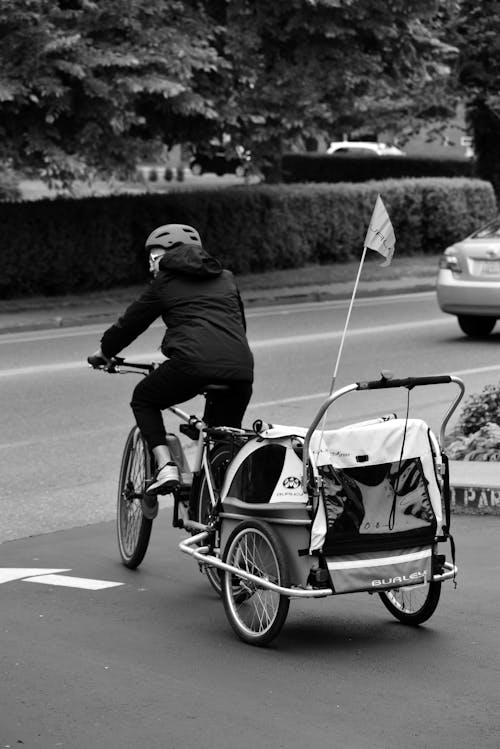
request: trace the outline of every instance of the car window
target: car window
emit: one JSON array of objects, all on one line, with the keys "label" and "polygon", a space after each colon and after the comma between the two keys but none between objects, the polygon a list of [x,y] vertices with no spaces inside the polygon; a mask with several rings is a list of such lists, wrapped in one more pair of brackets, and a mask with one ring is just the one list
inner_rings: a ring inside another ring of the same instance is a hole
[{"label": "car window", "polygon": [[481,238],[500,237],[500,217],[498,217],[482,227],[471,235],[472,238]]},{"label": "car window", "polygon": [[343,147],[335,150],[333,155],[342,153],[343,154],[367,155],[376,155],[377,153],[375,149],[363,148],[355,148]]}]

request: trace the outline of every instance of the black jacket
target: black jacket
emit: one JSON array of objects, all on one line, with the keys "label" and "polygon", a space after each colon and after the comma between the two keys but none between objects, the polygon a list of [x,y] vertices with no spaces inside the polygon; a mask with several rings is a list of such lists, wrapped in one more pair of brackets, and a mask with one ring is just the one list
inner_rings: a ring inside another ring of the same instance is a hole
[{"label": "black jacket", "polygon": [[149,327],[160,315],[168,328],[161,345],[163,354],[192,375],[210,379],[253,380],[253,357],[246,338],[246,326],[242,302],[231,271],[223,270],[219,261],[198,246],[192,245],[182,245],[165,253],[160,262],[160,272],[145,292],[127,308],[122,317],[103,334],[100,347],[106,357],[114,356],[127,346]]}]

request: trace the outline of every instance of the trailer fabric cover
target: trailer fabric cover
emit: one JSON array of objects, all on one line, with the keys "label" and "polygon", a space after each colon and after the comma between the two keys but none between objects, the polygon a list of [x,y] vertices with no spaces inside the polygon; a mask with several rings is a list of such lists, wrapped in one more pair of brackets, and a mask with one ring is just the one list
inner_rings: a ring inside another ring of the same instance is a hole
[{"label": "trailer fabric cover", "polygon": [[341,556],[325,557],[331,580],[332,587],[337,594],[364,591],[374,592],[397,587],[406,587],[428,583],[432,576],[432,551],[431,546],[398,549],[388,552],[375,552],[359,554],[345,554]]},{"label": "trailer fabric cover", "polygon": [[[302,486],[302,461],[298,454],[301,450],[305,430],[288,427],[273,429],[272,438],[262,437],[250,440],[241,448],[228,468],[224,481],[221,496],[223,500],[229,496],[249,504],[276,503],[288,503],[307,504],[309,499]],[[297,431],[303,433],[298,436]]]},{"label": "trailer fabric cover", "polygon": [[343,553],[362,553],[374,550],[405,549],[411,546],[424,546],[430,544],[441,529],[442,517],[440,482],[435,466],[440,463],[440,454],[437,440],[425,422],[419,419],[392,419],[387,421],[354,425],[314,436],[311,445],[323,487],[322,500],[319,504],[311,528],[310,553],[320,551],[327,555]]}]

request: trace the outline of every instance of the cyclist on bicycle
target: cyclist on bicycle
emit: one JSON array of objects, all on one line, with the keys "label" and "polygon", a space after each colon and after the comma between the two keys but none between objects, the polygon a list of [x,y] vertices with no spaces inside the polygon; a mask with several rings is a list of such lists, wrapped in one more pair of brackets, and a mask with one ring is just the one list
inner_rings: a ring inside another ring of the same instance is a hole
[{"label": "cyclist on bicycle", "polygon": [[200,235],[193,227],[181,224],[167,224],[156,228],[147,238],[145,248],[149,254],[149,266],[154,278],[141,296],[128,307],[118,321],[103,333],[100,350],[93,354],[106,360],[116,355],[133,341],[161,316],[168,328],[161,345],[162,353],[169,358],[148,375],[135,387],[130,405],[137,423],[155,458],[157,469],[152,483],[147,491],[149,498],[146,508],[153,518],[157,511],[156,494],[168,494],[179,487],[180,475],[169,451],[161,410],[188,400],[203,392],[208,384],[221,384],[227,387],[212,392],[205,416],[211,426],[239,427],[252,393],[253,371],[253,357],[248,344],[243,303],[231,272],[223,269],[220,261],[203,249]]}]

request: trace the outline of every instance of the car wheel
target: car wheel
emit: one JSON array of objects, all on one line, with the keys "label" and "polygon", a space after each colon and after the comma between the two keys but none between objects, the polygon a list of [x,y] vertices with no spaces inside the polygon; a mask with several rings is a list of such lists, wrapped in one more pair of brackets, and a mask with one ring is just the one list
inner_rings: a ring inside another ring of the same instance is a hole
[{"label": "car wheel", "polygon": [[193,162],[191,165],[191,171],[192,175],[196,176],[200,176],[203,174],[203,170],[202,165],[198,162]]},{"label": "car wheel", "polygon": [[467,336],[474,338],[482,338],[488,336],[493,329],[496,323],[496,318],[475,316],[458,316],[458,322],[461,329]]}]

